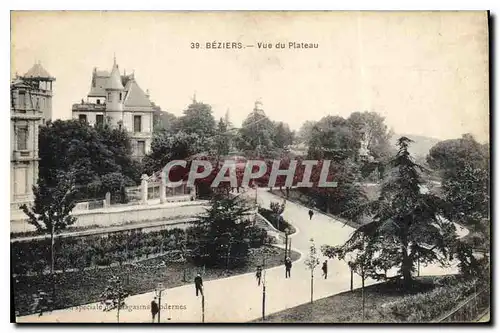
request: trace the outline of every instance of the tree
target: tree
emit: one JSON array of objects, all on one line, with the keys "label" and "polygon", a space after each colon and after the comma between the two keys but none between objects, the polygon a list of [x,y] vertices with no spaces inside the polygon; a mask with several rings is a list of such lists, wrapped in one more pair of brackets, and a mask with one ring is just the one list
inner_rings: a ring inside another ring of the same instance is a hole
[{"label": "tree", "polygon": [[[337,216],[355,221],[359,221],[366,213],[368,202],[365,192],[360,182],[361,177],[358,165],[349,159],[337,163],[332,162],[330,166],[328,181],[334,181],[338,184],[334,187],[322,187],[314,186],[310,188],[304,188],[300,189],[301,192],[307,194],[318,208]],[[317,166],[313,168],[311,175],[311,183],[318,184],[320,177],[320,173],[325,161],[321,161]]]},{"label": "tree", "polygon": [[51,248],[50,272],[53,277],[54,271],[55,260],[54,239],[55,235],[70,225],[76,223],[76,218],[70,214],[75,205],[74,199],[75,193],[75,188],[73,175],[69,174],[60,174],[58,177],[58,182],[56,187],[51,187],[47,185],[43,179],[39,179],[38,186],[33,186],[34,200],[34,204],[31,208],[25,204],[21,206],[22,211],[26,214],[28,218],[27,222],[36,227],[37,231],[43,233],[50,234]]},{"label": "tree", "polygon": [[140,165],[132,160],[130,142],[128,135],[124,129],[113,128],[107,125],[102,125],[93,127],[81,121],[75,120],[56,120],[40,128],[39,139],[39,177],[47,186],[56,187],[58,174],[62,172],[70,172],[74,175],[75,185],[77,189],[76,199],[101,198],[111,189],[103,187],[102,177],[107,174],[120,173],[123,177],[124,186],[133,186],[139,181],[140,173]]},{"label": "tree", "polygon": [[223,118],[220,118],[217,128],[216,135],[214,140],[215,142],[215,146],[214,150],[216,151],[217,156],[226,155],[228,156],[231,145],[231,139],[232,135],[228,130],[228,124],[226,124]]},{"label": "tree", "polygon": [[156,133],[154,134],[151,146],[151,151],[144,159],[145,171],[149,174],[159,171],[169,162],[173,160],[183,160],[193,155],[200,153],[209,151],[213,146],[211,140],[205,140],[196,133],[189,134],[183,131],[180,131],[174,134],[166,132]]},{"label": "tree", "polygon": [[446,213],[446,207],[443,201],[439,197],[421,190],[422,183],[420,173],[423,168],[414,163],[408,151],[408,146],[412,141],[406,137],[401,137],[398,141],[399,150],[392,162],[393,167],[392,176],[388,178],[381,188],[379,200],[373,203],[373,221],[358,228],[346,243],[337,247],[323,246],[323,253],[331,258],[337,256],[341,259],[352,253],[360,253],[366,274],[376,279],[386,278],[385,273],[390,267],[398,267],[403,277],[404,288],[410,289],[412,285],[412,271],[414,271],[416,261],[427,263],[435,262],[446,263],[453,253],[456,242],[455,226],[449,220],[442,218]]},{"label": "tree", "polygon": [[427,160],[430,166],[438,170],[442,177],[442,192],[446,201],[450,206],[449,212],[452,220],[469,228],[471,236],[457,244],[457,255],[460,260],[461,271],[468,274],[476,274],[480,273],[482,263],[475,259],[470,247],[486,249],[490,249],[490,218],[489,157],[488,144],[479,144],[471,134],[464,134],[461,139],[446,140],[438,143],[430,150]]},{"label": "tree", "polygon": [[261,108],[257,102],[256,106],[243,122],[238,134],[237,140],[238,148],[255,157],[267,156],[274,146],[273,137],[274,125]]},{"label": "tree", "polygon": [[175,125],[175,130],[184,132],[188,134],[196,134],[203,140],[214,136],[216,131],[216,122],[212,114],[212,110],[210,105],[194,100],[183,113],[185,113],[178,120]]},{"label": "tree", "polygon": [[490,207],[489,172],[485,166],[481,167],[479,163],[469,163],[464,161],[464,165],[459,168],[450,170],[445,172],[442,189],[446,201],[450,206],[450,218],[458,223],[468,227],[471,235],[465,239],[458,242],[457,247],[457,256],[460,261],[460,269],[463,274],[468,275],[480,276],[484,272],[486,257],[480,260],[474,257],[473,249],[481,249],[486,251],[490,250],[490,217],[489,213]]},{"label": "tree", "polygon": [[476,141],[472,135],[468,134],[464,134],[460,139],[445,140],[438,143],[431,148],[427,157],[427,161],[430,167],[436,170],[443,171],[452,171],[456,169],[461,168],[466,165],[484,165],[485,161],[489,161],[488,145],[482,145]]},{"label": "tree", "polygon": [[199,239],[200,247],[198,257],[202,252],[206,254],[207,263],[212,265],[217,263],[226,258],[226,266],[229,261],[229,257],[232,257],[234,262],[239,263],[244,263],[247,256],[248,246],[250,235],[255,227],[251,226],[250,220],[251,207],[239,197],[226,197],[220,194],[213,196],[210,202],[210,206],[200,218],[198,225],[199,231]]},{"label": "tree", "polygon": [[471,226],[478,223],[481,219],[489,219],[489,205],[490,201],[489,186],[489,174],[488,169],[465,162],[462,167],[452,172],[447,173],[447,177],[443,181],[442,189],[447,202],[451,204],[451,217],[458,223]]},{"label": "tree", "polygon": [[271,202],[270,205],[270,209],[275,217],[275,220],[278,221],[277,229],[280,230],[280,223],[282,219],[282,218],[281,214],[284,212],[285,206],[285,201],[280,204],[279,202]]},{"label": "tree", "polygon": [[310,293],[310,297],[311,295],[310,301],[312,304],[313,300],[313,292],[314,270],[319,264],[319,257],[318,255],[316,246],[313,239],[310,239],[310,244],[308,256],[305,260],[304,262],[307,267],[310,271],[310,288],[311,286]]},{"label": "tree", "polygon": [[272,138],[274,146],[282,149],[287,147],[293,143],[294,137],[294,132],[290,130],[289,125],[283,122],[274,122],[274,129]]},{"label": "tree", "polygon": [[355,112],[351,114],[347,120],[347,124],[353,131],[357,141],[366,140],[371,157],[372,155],[377,160],[383,160],[389,156],[390,150],[390,140],[393,134],[391,130],[390,131],[385,123],[385,118],[375,112]]},{"label": "tree", "polygon": [[298,142],[299,143],[307,144],[311,139],[313,134],[314,128],[318,122],[314,121],[307,121],[302,124],[302,125],[297,134],[295,138]]},{"label": "tree", "polygon": [[116,308],[117,310],[117,323],[120,319],[120,309],[125,306],[125,300],[130,294],[125,290],[119,277],[115,276],[109,279],[108,284],[105,290],[101,295],[101,301],[105,306],[105,311],[110,311]]},{"label": "tree", "polygon": [[165,111],[158,110],[154,112],[153,116],[154,132],[160,132],[164,131],[169,132],[173,132],[174,129],[176,125],[177,117],[173,114],[169,112]]},{"label": "tree", "polygon": [[313,129],[311,137],[308,143],[309,147],[308,156],[311,159],[327,159],[339,162],[349,158],[353,159],[357,156],[360,145],[360,142],[351,128],[344,118],[337,116],[326,116],[316,123]]}]

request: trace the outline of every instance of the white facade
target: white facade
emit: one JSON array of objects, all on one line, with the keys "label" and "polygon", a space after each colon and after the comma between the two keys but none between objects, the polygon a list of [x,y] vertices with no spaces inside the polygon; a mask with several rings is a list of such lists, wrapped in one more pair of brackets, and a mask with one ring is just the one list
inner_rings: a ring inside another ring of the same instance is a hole
[{"label": "white facade", "polygon": [[79,104],[74,104],[72,109],[73,119],[80,119],[87,122],[92,125],[103,122],[118,127],[124,128],[129,134],[131,141],[133,157],[141,159],[150,152],[153,130],[153,121],[154,105],[150,100],[148,95],[139,86],[135,80],[134,74],[128,75],[120,75],[118,66],[115,61],[110,73],[94,69],[92,78],[91,89],[85,101],[84,100]]},{"label": "white facade", "polygon": [[39,127],[51,118],[52,112],[52,84],[55,80],[38,62],[23,76],[17,77],[11,84],[11,173],[10,180],[11,202],[11,215],[18,212],[19,206],[32,203],[33,197],[32,187],[37,184],[39,159],[38,148],[38,139]]}]

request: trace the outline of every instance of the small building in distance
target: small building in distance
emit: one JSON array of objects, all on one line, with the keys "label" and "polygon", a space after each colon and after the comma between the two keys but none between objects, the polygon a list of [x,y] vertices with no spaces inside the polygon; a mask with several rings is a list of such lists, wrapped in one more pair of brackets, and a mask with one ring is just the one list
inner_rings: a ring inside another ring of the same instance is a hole
[{"label": "small building in distance", "polygon": [[80,103],[72,105],[72,114],[74,119],[79,119],[92,125],[105,123],[115,127],[124,128],[129,134],[131,141],[133,156],[140,161],[150,150],[153,132],[153,114],[160,108],[150,101],[149,93],[143,91],[136,81],[134,73],[127,75],[126,74],[120,75],[119,69],[115,59],[112,67],[111,72],[101,71],[94,68],[92,75],[91,87],[86,99],[82,99]]},{"label": "small building in distance", "polygon": [[11,192],[11,216],[19,211],[19,207],[23,204],[30,204],[34,201],[32,187],[37,184],[39,159],[38,140],[39,127],[52,119],[52,86],[55,79],[44,69],[40,63],[36,63],[24,76],[16,76],[10,84],[11,100],[11,174],[10,180]]}]

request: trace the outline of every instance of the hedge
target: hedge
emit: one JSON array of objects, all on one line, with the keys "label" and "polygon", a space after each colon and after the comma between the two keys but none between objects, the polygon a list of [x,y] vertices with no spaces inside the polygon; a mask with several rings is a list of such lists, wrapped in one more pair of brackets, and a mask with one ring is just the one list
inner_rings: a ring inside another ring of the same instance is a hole
[{"label": "hedge", "polygon": [[[55,242],[55,271],[74,269],[81,270],[89,267],[100,266],[108,266],[112,264],[121,264],[128,261],[135,261],[147,259],[153,256],[184,248],[187,253],[199,246],[196,238],[197,234],[193,231],[195,227],[189,227],[187,231],[178,228],[167,230],[143,232],[139,229],[128,231],[122,231],[106,234],[59,238]],[[11,243],[11,258],[13,274],[17,275],[36,274],[40,275],[46,273],[50,267],[50,239],[22,241]],[[266,242],[266,233],[262,229],[251,227],[248,233],[248,247],[259,247]]]}]

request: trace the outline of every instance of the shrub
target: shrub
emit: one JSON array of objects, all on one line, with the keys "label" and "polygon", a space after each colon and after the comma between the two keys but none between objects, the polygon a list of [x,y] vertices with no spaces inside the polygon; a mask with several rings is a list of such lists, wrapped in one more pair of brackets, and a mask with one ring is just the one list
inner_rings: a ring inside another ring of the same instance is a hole
[{"label": "shrub", "polygon": [[[412,322],[428,322],[436,319],[454,307],[474,292],[475,285],[475,281],[467,280],[469,281],[463,281],[454,285],[444,285],[436,288],[429,292],[406,296],[395,302],[386,305],[383,310],[382,313],[389,317],[395,318],[399,321]],[[446,282],[450,283],[455,278],[445,278],[440,283]]]},{"label": "shrub", "polygon": [[[282,232],[286,232],[284,231],[288,228],[290,233],[295,233],[295,228],[285,220],[279,215],[277,215],[272,211],[268,209],[263,208],[259,208],[259,214],[260,214],[265,218],[277,229]],[[279,221],[277,220],[280,219]]]},{"label": "shrub", "polygon": [[251,248],[257,248],[265,244],[266,242],[267,237],[267,233],[264,229],[257,227],[250,227],[248,237],[249,235],[249,244]]}]

